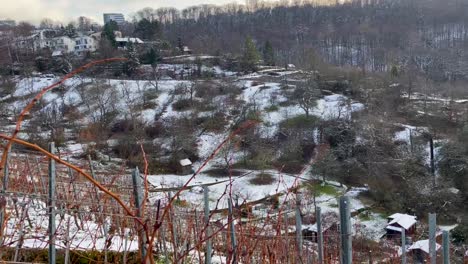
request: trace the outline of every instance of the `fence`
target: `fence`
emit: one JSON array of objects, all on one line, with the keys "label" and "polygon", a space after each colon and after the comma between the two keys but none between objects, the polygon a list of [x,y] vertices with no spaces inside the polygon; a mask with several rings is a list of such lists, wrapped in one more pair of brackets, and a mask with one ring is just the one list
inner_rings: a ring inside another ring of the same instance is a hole
[{"label": "fence", "polygon": [[[103,167],[98,169],[91,160],[75,162],[104,188],[117,197],[126,207],[68,166],[48,157],[41,156],[37,153],[11,152],[4,170],[2,190],[0,194],[1,203],[0,224],[2,253],[12,249],[13,254],[5,255],[0,254],[0,259],[16,262],[25,260],[23,253],[29,248],[47,249],[49,263],[57,263],[57,250],[61,262],[72,263],[71,255],[77,251],[96,250],[103,254],[101,259],[88,261],[108,263],[126,263],[132,260],[129,256],[133,252],[139,252],[140,259],[149,256],[172,263],[302,263],[360,263],[364,262],[393,263],[412,263],[414,256],[399,250],[398,244],[384,240],[378,243],[364,239],[359,226],[352,226],[349,199],[345,197],[340,198],[340,216],[334,227],[327,222],[326,213],[308,203],[312,198],[292,187],[285,195],[291,198],[268,206],[262,216],[253,212],[252,205],[246,204],[235,205],[228,189],[217,201],[209,201],[209,187],[204,185],[204,203],[194,207],[178,199],[180,192],[150,190],[144,174],[135,169],[131,173],[122,168]],[[430,262],[435,263],[436,242],[435,215],[431,214],[429,236]],[[450,251],[448,233],[443,232],[442,250],[438,250],[439,263],[449,263]],[[303,225],[316,222],[316,234],[309,234],[303,230]],[[228,210],[217,208],[223,201],[228,201]],[[400,240],[407,247],[404,233]],[[216,209],[210,209],[210,203],[216,203]],[[113,252],[120,252],[119,258],[114,257]],[[54,147],[52,143],[49,152],[54,154]]]}]

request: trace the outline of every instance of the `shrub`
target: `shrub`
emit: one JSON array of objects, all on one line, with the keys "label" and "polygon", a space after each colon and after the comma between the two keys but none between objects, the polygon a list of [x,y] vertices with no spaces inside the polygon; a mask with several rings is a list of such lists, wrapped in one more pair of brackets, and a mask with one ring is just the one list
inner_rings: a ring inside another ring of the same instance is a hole
[{"label": "shrub", "polygon": [[455,244],[465,244],[468,240],[468,225],[464,224],[460,224],[462,225],[459,225],[454,229],[451,231],[451,235],[452,239]]},{"label": "shrub", "polygon": [[137,125],[133,120],[125,119],[117,121],[112,125],[111,130],[112,133],[126,133],[130,132],[134,130],[136,125]]},{"label": "shrub", "polygon": [[310,129],[308,128],[314,128],[317,124],[319,120],[317,117],[313,116],[300,115],[286,120],[285,120],[279,125],[283,128],[289,128],[293,129],[304,128]]},{"label": "shrub", "polygon": [[144,95],[146,100],[152,100],[158,98],[158,93],[156,89],[152,88],[148,89],[144,91]]},{"label": "shrub", "polygon": [[181,95],[186,93],[187,89],[187,84],[183,83],[182,83],[175,85],[174,94],[177,95]]},{"label": "shrub", "polygon": [[212,177],[218,178],[224,177],[235,176],[239,176],[243,174],[243,172],[242,171],[234,170],[230,170],[223,168],[215,168],[205,171],[204,173]]},{"label": "shrub", "polygon": [[197,110],[201,112],[213,111],[217,109],[216,108],[212,103],[204,101],[195,101],[194,104],[195,102],[194,106],[196,109]]},{"label": "shrub", "polygon": [[217,112],[212,116],[201,120],[201,126],[206,130],[212,132],[219,132],[223,130],[228,123],[228,122],[223,112]]},{"label": "shrub", "polygon": [[237,86],[230,84],[226,84],[219,86],[219,91],[220,95],[224,95],[228,94],[233,95],[238,95],[242,93],[242,90]]},{"label": "shrub", "polygon": [[298,161],[294,161],[282,162],[281,160],[274,163],[275,167],[280,168],[281,168],[281,172],[286,173],[297,174],[303,171],[304,166],[305,165]]},{"label": "shrub", "polygon": [[272,105],[270,106],[265,108],[265,111],[268,112],[274,112],[279,110],[279,107],[276,105]]},{"label": "shrub", "polygon": [[275,179],[271,174],[267,173],[260,173],[255,176],[255,178],[252,178],[249,182],[254,185],[269,185],[275,182]]},{"label": "shrub", "polygon": [[161,137],[165,132],[166,129],[165,128],[163,123],[161,122],[156,122],[152,125],[147,127],[145,127],[145,133],[148,137],[153,138]]},{"label": "shrub", "polygon": [[257,111],[249,111],[246,115],[246,119],[249,120],[253,121],[262,122],[261,112]]},{"label": "shrub", "polygon": [[181,99],[173,103],[172,107],[174,111],[185,111],[191,108],[191,100],[189,99]]}]

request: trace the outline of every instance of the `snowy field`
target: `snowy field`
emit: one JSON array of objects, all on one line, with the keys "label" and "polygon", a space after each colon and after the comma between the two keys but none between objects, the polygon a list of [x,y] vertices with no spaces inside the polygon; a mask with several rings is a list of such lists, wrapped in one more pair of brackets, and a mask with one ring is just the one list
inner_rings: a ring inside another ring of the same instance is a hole
[{"label": "snowy field", "polygon": [[[191,85],[191,81],[175,80],[160,80],[156,83],[148,81],[114,80],[101,81],[92,79],[73,78],[63,83],[61,92],[53,91],[46,94],[42,100],[44,107],[42,111],[46,111],[65,103],[76,107],[83,115],[79,123],[86,124],[96,119],[97,105],[89,105],[81,90],[98,81],[99,85],[106,85],[113,88],[105,93],[115,92],[117,100],[112,106],[120,110],[116,120],[132,114],[146,124],[152,124],[157,114],[161,120],[168,120],[186,115],[187,112],[174,111],[172,104],[175,99],[181,99],[185,95],[175,95],[174,90],[181,85]],[[239,203],[253,202],[272,195],[283,194],[280,198],[280,203],[292,203],[294,198],[292,194],[285,195],[289,189],[301,184],[308,176],[308,171],[300,175],[285,174],[275,170],[256,171],[252,170],[240,170],[241,176],[215,178],[203,172],[223,163],[222,157],[216,156],[205,169],[190,182],[188,190],[182,192],[179,198],[188,202],[193,206],[199,208],[203,205],[203,193],[201,185],[209,185],[209,205],[211,209],[220,209],[227,208],[227,199],[230,195],[237,198]],[[254,80],[268,75],[272,70],[265,70],[263,72],[241,76],[236,79],[235,83],[242,91],[238,98],[248,104],[262,110],[275,106],[287,100],[282,93],[281,83],[273,81],[255,85]],[[363,110],[364,105],[339,94],[335,94],[318,98],[316,105],[309,113],[324,120],[339,119],[351,119],[351,113]],[[59,80],[52,78],[33,77],[19,80],[14,96],[19,99],[13,104],[11,115],[17,114],[36,93]],[[276,135],[280,122],[304,114],[304,110],[297,105],[279,106],[276,111],[261,111],[261,118],[265,121],[259,125],[264,137],[271,137]],[[71,244],[75,249],[103,249],[106,241],[103,236],[93,236],[89,234],[102,234],[101,227],[91,221],[86,221],[87,231],[75,230],[72,224],[70,232],[75,234]],[[36,220],[37,226],[32,228],[24,242],[24,246],[40,248],[47,245],[43,235],[47,227],[46,215],[36,212],[32,206],[27,213]],[[229,131],[219,133],[202,133],[198,139],[198,153],[201,161],[205,160],[228,135]],[[154,188],[177,188],[183,186],[192,176],[169,175],[148,175],[148,181]],[[355,220],[361,225],[365,225],[369,231],[368,237],[376,239],[381,232],[384,219],[375,214],[367,221]],[[323,212],[338,212],[338,205],[335,195],[322,195],[316,198],[316,205],[322,207]],[[343,187],[336,187],[338,193],[350,196],[353,211],[361,209],[365,207],[357,196],[363,189],[347,189]],[[149,101],[155,106],[132,113],[132,106],[139,102],[145,91],[157,89],[156,96]],[[137,245],[131,239],[125,242],[121,237],[113,237],[110,250],[122,251],[125,246],[129,250],[135,249]],[[254,185],[250,181],[260,173],[267,173],[273,176],[273,182],[265,185]],[[86,144],[72,142],[67,145],[68,152],[78,155],[86,150]],[[13,246],[18,236],[14,226],[18,219],[10,219],[8,231]],[[57,222],[61,223],[58,234],[64,236],[64,224],[72,217],[66,214],[63,218],[57,216]],[[184,65],[161,65],[161,67],[182,71]],[[232,72],[224,72],[218,68],[211,69],[218,75],[233,76]],[[299,73],[299,71],[282,71],[276,72],[281,77]],[[164,198],[165,194],[155,194],[150,197],[151,201]],[[234,159],[243,158],[240,153],[232,153]],[[261,216],[265,213],[261,210],[253,213]],[[198,168],[202,162],[195,162],[194,169]],[[401,132],[396,138],[405,138]],[[310,203],[303,205],[312,210]]]},{"label": "snowy field", "polygon": [[[136,251],[138,247],[137,237],[130,235],[130,229],[126,229],[125,234],[118,236],[106,237],[104,233],[109,232],[109,223],[110,219],[105,219],[106,225],[99,225],[91,219],[79,221],[80,228],[77,227],[74,216],[66,214],[60,214],[60,210],[57,210],[57,215],[55,219],[57,228],[55,239],[56,239],[56,249],[65,249],[67,246],[65,241],[70,240],[69,248],[72,250],[106,250],[106,243],[108,247],[107,250],[123,252],[124,251]],[[27,248],[38,248],[47,249],[49,240],[47,233],[49,220],[46,204],[38,200],[25,198],[18,198],[19,216],[8,218],[7,223],[4,240],[4,244],[13,247],[22,241],[22,247]],[[11,211],[11,215],[16,216]]]}]

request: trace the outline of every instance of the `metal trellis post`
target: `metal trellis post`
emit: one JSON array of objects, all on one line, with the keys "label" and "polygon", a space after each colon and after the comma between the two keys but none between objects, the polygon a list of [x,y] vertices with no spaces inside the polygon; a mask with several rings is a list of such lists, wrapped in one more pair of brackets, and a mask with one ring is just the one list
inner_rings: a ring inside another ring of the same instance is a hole
[{"label": "metal trellis post", "polygon": [[[137,208],[137,217],[141,217],[142,216],[141,211],[143,210],[142,206],[143,202],[142,183],[140,175],[138,168],[135,168],[132,173],[133,185],[134,193],[135,205]],[[146,236],[144,232],[143,227],[139,227],[142,229],[139,231],[140,247],[141,252],[142,256],[142,259],[145,259],[146,255],[146,246],[147,242],[146,240]]]},{"label": "metal trellis post", "polygon": [[319,264],[323,264],[323,255],[324,251],[323,246],[323,236],[322,229],[321,212],[321,208],[317,206],[316,215],[317,234],[318,250],[318,262]]},{"label": "metal trellis post", "polygon": [[443,264],[450,264],[450,247],[449,236],[449,232],[447,231],[443,231]]},{"label": "metal trellis post", "polygon": [[209,224],[209,211],[210,213],[209,204],[209,190],[207,186],[203,186],[204,196],[204,217],[206,228],[205,234],[208,239],[206,241],[205,262],[205,264],[211,264],[211,259],[212,249],[211,238],[209,238],[211,236],[211,232]]},{"label": "metal trellis post", "polygon": [[429,247],[430,263],[432,264],[436,264],[436,214],[434,213],[430,213],[429,216]]},{"label": "metal trellis post", "polygon": [[[56,173],[55,160],[51,158],[49,161],[49,193],[48,202],[49,224],[49,229],[48,227],[49,235],[49,264],[56,264],[56,254],[55,239],[56,225],[55,218],[56,214],[55,205],[56,177]],[[55,156],[55,145],[52,141],[49,145],[49,152]]]},{"label": "metal trellis post", "polygon": [[341,264],[352,264],[352,249],[351,230],[351,226],[350,217],[351,219],[350,210],[350,202],[349,197],[344,196],[340,198],[340,208],[339,206],[340,214],[340,223],[341,251]]}]

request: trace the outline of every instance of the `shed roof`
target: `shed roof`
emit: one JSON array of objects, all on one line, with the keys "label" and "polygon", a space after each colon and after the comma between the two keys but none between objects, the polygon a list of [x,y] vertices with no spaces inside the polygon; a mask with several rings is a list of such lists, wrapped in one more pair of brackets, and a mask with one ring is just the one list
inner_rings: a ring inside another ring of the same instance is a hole
[{"label": "shed roof", "polygon": [[63,54],[63,52],[59,50],[56,51],[55,50],[52,54],[52,57],[62,56]]},{"label": "shed roof", "polygon": [[399,232],[401,233],[402,229],[402,228],[389,225],[386,227],[386,229]]},{"label": "shed roof", "polygon": [[400,226],[406,229],[406,230],[410,228],[417,222],[416,217],[416,216],[407,215],[407,214],[396,213],[388,217],[391,220],[388,225],[398,224]]},{"label": "shed roof", "polygon": [[[429,253],[429,240],[419,240],[421,241],[417,241],[412,245],[410,246],[409,250],[411,250],[418,249],[423,251],[427,253]],[[441,247],[442,246],[437,243],[436,244],[436,251],[438,251]]]},{"label": "shed roof", "polygon": [[142,44],[144,43],[141,39],[137,38],[125,37],[121,38],[123,37],[116,37],[116,41],[119,42],[129,42],[133,43]]},{"label": "shed roof", "polygon": [[181,166],[187,166],[192,165],[192,162],[188,159],[182,159],[184,160],[180,160],[179,162]]}]

